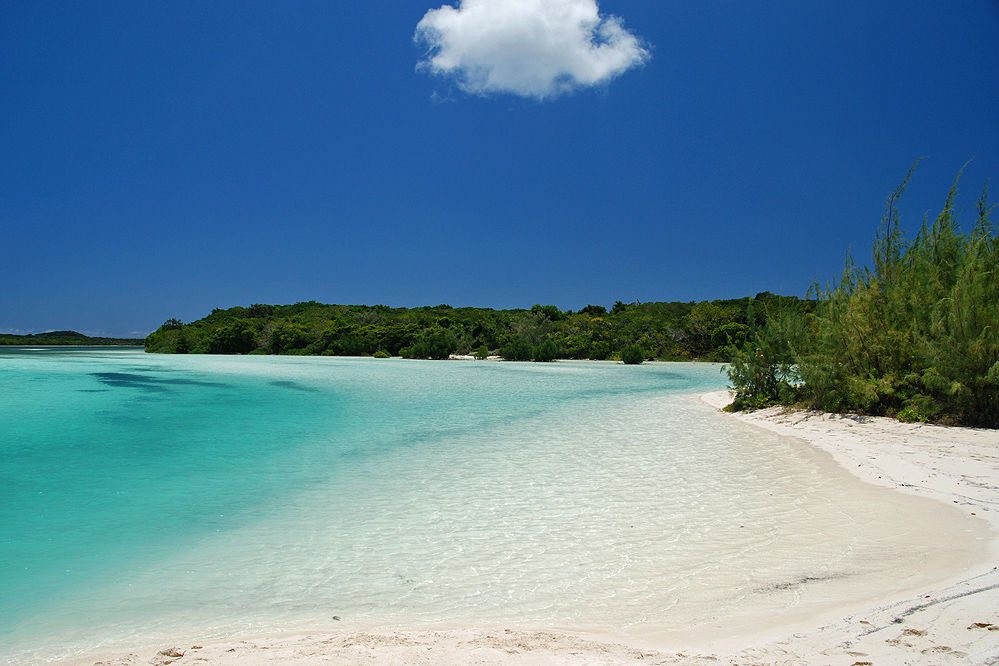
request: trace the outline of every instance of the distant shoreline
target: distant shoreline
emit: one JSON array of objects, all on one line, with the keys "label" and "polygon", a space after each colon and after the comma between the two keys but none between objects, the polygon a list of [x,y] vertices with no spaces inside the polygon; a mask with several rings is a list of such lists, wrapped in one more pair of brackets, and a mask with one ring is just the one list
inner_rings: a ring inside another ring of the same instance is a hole
[{"label": "distant shoreline", "polygon": [[0,346],[132,346],[143,347],[145,342],[144,338],[93,337],[74,331],[52,331],[43,333],[22,335],[8,334],[0,334]]}]

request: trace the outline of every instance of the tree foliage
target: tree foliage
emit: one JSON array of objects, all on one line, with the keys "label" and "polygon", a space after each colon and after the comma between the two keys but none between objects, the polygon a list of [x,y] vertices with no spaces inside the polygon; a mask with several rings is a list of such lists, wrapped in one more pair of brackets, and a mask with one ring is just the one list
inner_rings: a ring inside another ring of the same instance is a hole
[{"label": "tree foliage", "polygon": [[904,419],[993,427],[999,427],[999,246],[986,186],[977,202],[975,224],[969,233],[961,233],[955,208],[960,173],[948,193],[941,213],[930,223],[925,217],[918,235],[909,243],[901,230],[898,202],[912,175],[912,169],[888,200],[873,250],[873,270],[857,266],[849,257],[839,283],[812,290],[815,306],[812,312],[768,310],[761,320],[751,321],[745,343],[732,345],[730,377],[737,392],[736,407],[755,407],[770,403],[797,402],[816,409],[896,416]]},{"label": "tree foliage", "polygon": [[217,354],[246,354],[257,347],[257,342],[250,322],[243,319],[234,319],[212,329],[206,340],[207,352]]},{"label": "tree foliage", "polygon": [[169,322],[146,338],[146,351],[168,353],[232,353],[372,356],[377,352],[412,358],[446,358],[451,354],[477,354],[480,358],[496,353],[508,360],[604,359],[618,358],[627,347],[637,345],[644,359],[726,361],[731,339],[744,340],[748,328],[747,313],[752,304],[782,298],[766,293],[750,298],[700,302],[615,303],[612,309],[590,304],[577,312],[559,310],[555,305],[536,304],[529,309],[454,308],[443,304],[435,307],[391,308],[385,306],[333,305],[311,302],[282,305],[256,304],[215,310],[203,319],[186,324]]}]

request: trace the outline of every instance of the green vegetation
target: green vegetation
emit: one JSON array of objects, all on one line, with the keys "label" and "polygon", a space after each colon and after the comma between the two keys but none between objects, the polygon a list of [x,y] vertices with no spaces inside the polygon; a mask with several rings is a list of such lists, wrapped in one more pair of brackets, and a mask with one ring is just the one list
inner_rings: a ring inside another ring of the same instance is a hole
[{"label": "green vegetation", "polygon": [[770,404],[796,404],[820,410],[894,416],[902,420],[999,428],[999,243],[985,189],[977,202],[977,217],[971,233],[961,233],[955,210],[957,179],[947,197],[942,211],[930,225],[926,218],[914,240],[908,243],[900,229],[897,205],[915,166],[887,202],[873,251],[874,269],[860,268],[850,258],[838,283],[822,289],[814,286],[806,309],[771,300],[750,311],[745,342],[732,344],[729,375],[737,394],[733,409],[755,408]]},{"label": "green vegetation", "polygon": [[639,344],[631,344],[626,346],[621,350],[620,355],[621,361],[625,364],[641,364],[645,359],[644,351]]},{"label": "green vegetation", "polygon": [[255,305],[214,310],[207,318],[186,324],[172,318],[146,339],[146,351],[162,353],[281,354],[371,356],[378,354],[426,359],[441,359],[455,353],[473,355],[481,360],[494,353],[508,360],[545,362],[560,359],[598,359],[619,358],[626,363],[640,363],[646,359],[727,361],[730,341],[743,342],[749,329],[748,313],[761,303],[790,302],[806,308],[806,302],[765,293],[749,298],[693,303],[615,303],[610,312],[603,306],[589,305],[577,312],[562,311],[553,305],[536,305],[529,309],[497,310],[482,308],[453,308],[448,305],[412,308],[390,308],[385,306],[331,305],[311,302],[288,305]]},{"label": "green vegetation", "polygon": [[30,346],[51,345],[92,346],[143,346],[143,339],[119,338],[92,337],[73,331],[54,331],[45,333],[22,335],[0,334],[0,345],[26,345]]}]

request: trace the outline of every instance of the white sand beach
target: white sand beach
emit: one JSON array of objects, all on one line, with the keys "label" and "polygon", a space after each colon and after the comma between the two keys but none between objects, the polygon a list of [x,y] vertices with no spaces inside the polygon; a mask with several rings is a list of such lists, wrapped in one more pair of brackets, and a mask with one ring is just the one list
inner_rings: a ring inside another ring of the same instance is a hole
[{"label": "white sand beach", "polygon": [[[842,607],[805,621],[772,619],[751,637],[741,634],[727,641],[714,632],[709,641],[675,639],[622,641],[622,636],[578,635],[510,626],[487,629],[454,629],[256,636],[215,642],[180,642],[148,650],[63,663],[112,665],[173,663],[230,666],[333,664],[357,665],[438,664],[554,665],[669,664],[713,665],[780,664],[866,666],[914,664],[999,664],[999,480],[999,432],[901,423],[891,419],[771,410],[727,416],[753,427],[764,428],[811,443],[864,481],[938,501],[981,520],[976,538],[983,541],[983,561],[958,571],[941,564],[939,582],[894,598],[872,600],[868,607]],[[700,396],[707,404],[719,409],[730,401],[726,391]]]}]

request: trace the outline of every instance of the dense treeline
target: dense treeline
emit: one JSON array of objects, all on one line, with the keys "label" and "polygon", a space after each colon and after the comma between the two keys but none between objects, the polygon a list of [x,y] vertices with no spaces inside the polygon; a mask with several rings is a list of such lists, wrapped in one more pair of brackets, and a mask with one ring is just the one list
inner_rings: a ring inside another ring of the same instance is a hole
[{"label": "dense treeline", "polygon": [[726,360],[729,342],[743,340],[749,328],[748,314],[752,303],[782,303],[786,307],[799,307],[807,302],[763,292],[752,298],[684,303],[616,303],[609,312],[604,306],[589,305],[577,312],[563,311],[552,305],[537,305],[528,309],[499,310],[441,305],[435,307],[393,308],[384,306],[332,305],[310,302],[287,305],[260,305],[215,310],[206,318],[186,324],[172,318],[145,339],[148,352],[238,354],[366,355],[442,359],[452,354],[499,355],[508,360],[617,359],[636,364],[651,358],[670,360]]},{"label": "dense treeline", "polygon": [[999,428],[999,242],[985,188],[976,205],[977,215],[970,233],[961,233],[955,210],[957,179],[947,197],[942,211],[930,225],[925,217],[916,238],[908,243],[899,227],[898,201],[912,175],[913,169],[889,198],[873,250],[873,270],[859,267],[849,260],[839,282],[824,289],[813,287],[815,307],[804,315],[772,301],[748,316],[750,331],[744,343],[732,345],[730,377],[737,391],[736,409],[753,408],[773,403],[797,404],[826,411],[896,416],[901,419]]},{"label": "dense treeline", "polygon": [[91,337],[74,331],[54,331],[45,333],[21,335],[0,334],[0,345],[63,345],[86,346],[140,346],[144,343],[143,339],[121,338]]}]

